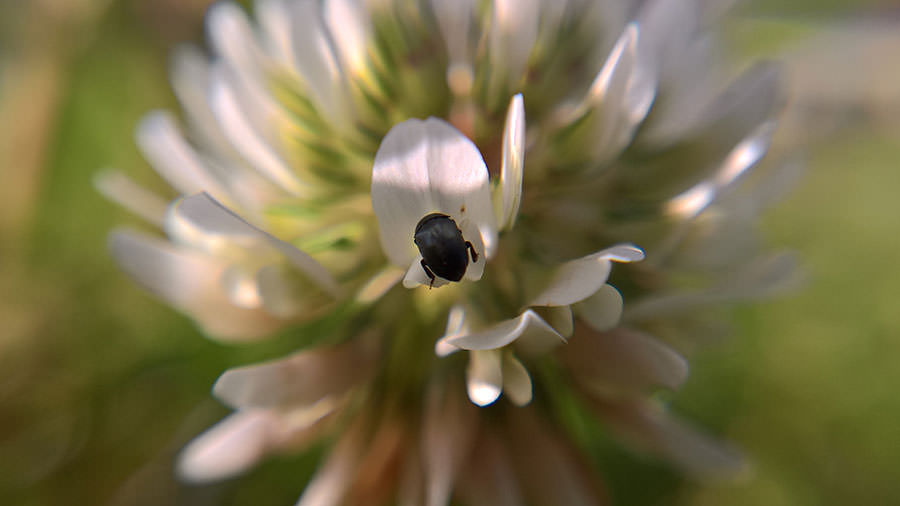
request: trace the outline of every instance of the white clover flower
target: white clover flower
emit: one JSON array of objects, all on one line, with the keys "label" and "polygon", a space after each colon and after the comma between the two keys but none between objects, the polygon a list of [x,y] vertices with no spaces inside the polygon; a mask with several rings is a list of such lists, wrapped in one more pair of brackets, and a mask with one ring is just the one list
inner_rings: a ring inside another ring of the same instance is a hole
[{"label": "white clover flower", "polygon": [[116,171],[98,177],[100,191],[159,229],[154,233],[116,231],[109,240],[115,260],[139,282],[197,322],[209,337],[226,341],[257,341],[277,332],[290,333],[300,349],[290,357],[228,370],[217,381],[213,394],[236,412],[193,441],[179,457],[179,474],[188,481],[206,482],[238,475],[272,454],[301,451],[315,441],[332,436],[336,441],[299,500],[299,505],[397,504],[598,504],[604,497],[558,421],[562,410],[603,427],[629,446],[667,459],[696,476],[730,476],[743,468],[738,454],[672,418],[652,393],[681,386],[689,368],[681,353],[717,330],[709,304],[767,295],[790,280],[791,258],[762,252],[751,229],[762,206],[773,197],[784,171],[771,171],[747,189],[738,185],[769,149],[778,101],[776,68],[767,64],[752,67],[723,89],[714,35],[706,31],[722,13],[697,0],[597,1],[256,0],[253,20],[233,2],[216,3],[206,19],[212,56],[186,46],[176,51],[171,81],[184,112],[185,129],[171,113],[153,112],[138,126],[137,145],[175,192],[163,197],[143,189]]}]

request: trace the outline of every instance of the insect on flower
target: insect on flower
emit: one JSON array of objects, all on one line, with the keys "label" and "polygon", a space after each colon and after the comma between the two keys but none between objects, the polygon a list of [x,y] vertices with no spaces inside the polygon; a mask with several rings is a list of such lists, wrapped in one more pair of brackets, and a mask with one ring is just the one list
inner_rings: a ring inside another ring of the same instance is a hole
[{"label": "insect on flower", "polygon": [[451,217],[442,213],[430,213],[421,219],[417,224],[414,235],[414,241],[422,256],[421,265],[430,280],[430,286],[432,288],[436,275],[451,281],[457,282],[461,280],[468,266],[468,254],[471,254],[472,262],[478,262],[478,256],[471,242],[465,240],[459,228]]},{"label": "insect on flower", "polygon": [[[113,256],[140,283],[191,317],[214,339],[253,342],[289,328],[301,349],[283,358],[232,368],[218,379],[213,394],[235,412],[190,443],[179,457],[178,476],[192,484],[227,479],[247,471],[272,455],[303,451],[318,440],[334,441],[298,506],[353,504],[606,504],[570,430],[603,422],[610,436],[701,477],[733,477],[745,468],[738,453],[691,429],[667,410],[655,392],[676,390],[687,380],[688,364],[680,351],[721,328],[705,305],[767,295],[791,282],[792,258],[755,249],[755,218],[784,181],[780,169],[764,173],[750,188],[736,186],[760,161],[770,145],[781,100],[777,68],[769,64],[750,67],[722,92],[717,40],[705,31],[724,10],[705,0],[414,0],[256,0],[253,18],[233,1],[222,0],[206,16],[212,57],[195,48],[178,50],[172,79],[189,131],[171,113],[153,112],[138,127],[138,143],[156,170],[183,196],[171,204],[118,173],[97,179],[101,192],[163,229],[154,234],[117,230],[109,240]],[[426,297],[420,286],[438,287],[465,279],[469,282]]]}]

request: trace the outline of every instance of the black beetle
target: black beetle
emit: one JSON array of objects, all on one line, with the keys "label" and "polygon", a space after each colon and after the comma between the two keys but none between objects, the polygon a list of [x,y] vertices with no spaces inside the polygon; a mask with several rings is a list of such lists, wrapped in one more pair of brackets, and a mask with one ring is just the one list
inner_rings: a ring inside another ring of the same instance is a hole
[{"label": "black beetle", "polygon": [[440,213],[431,213],[422,218],[417,224],[414,235],[414,241],[422,256],[421,265],[431,282],[429,287],[433,287],[436,275],[448,280],[456,282],[460,281],[464,275],[468,266],[468,253],[471,254],[472,262],[477,262],[478,256],[472,244],[465,240],[455,221],[448,215]]}]

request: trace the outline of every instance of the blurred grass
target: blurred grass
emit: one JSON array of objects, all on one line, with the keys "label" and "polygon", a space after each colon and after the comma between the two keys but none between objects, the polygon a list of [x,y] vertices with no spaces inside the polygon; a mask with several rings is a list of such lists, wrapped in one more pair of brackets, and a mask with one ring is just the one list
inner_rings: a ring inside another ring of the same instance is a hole
[{"label": "blurred grass", "polygon": [[[47,47],[59,94],[49,102],[43,134],[31,162],[0,151],[4,187],[23,190],[21,220],[0,235],[0,371],[0,504],[164,504],[178,500],[186,504],[292,504],[314,459],[300,456],[268,463],[238,483],[193,490],[171,480],[171,459],[184,442],[227,412],[209,397],[209,386],[224,368],[271,352],[216,346],[198,334],[189,322],[143,293],[115,269],[105,250],[105,234],[115,226],[136,221],[95,194],[90,180],[100,167],[118,167],[154,189],[164,188],[137,153],[131,134],[137,121],[148,109],[174,106],[167,82],[167,53],[174,42],[200,32],[199,0],[168,11],[176,2],[129,1],[97,2],[97,15],[46,27],[63,29],[58,44],[71,40],[71,47]],[[900,487],[893,476],[900,467],[900,373],[892,364],[900,351],[898,299],[900,243],[897,236],[900,141],[896,132],[861,121],[812,143],[807,176],[791,197],[767,215],[763,228],[771,243],[798,250],[809,272],[810,284],[799,293],[736,310],[736,336],[694,357],[688,387],[675,397],[674,408],[741,445],[755,463],[755,474],[744,483],[709,487],[683,482],[658,465],[618,456],[619,469],[610,470],[614,494],[631,504],[671,504],[673,492],[680,504],[729,505],[900,504]],[[759,2],[756,13],[800,15],[788,21],[745,26],[731,35],[747,54],[768,55],[821,29],[807,19],[846,12],[848,2]],[[887,3],[870,1],[855,5],[867,10]],[[13,51],[2,51],[0,57],[12,61]]]},{"label": "blurred grass", "polygon": [[900,256],[900,245],[896,233],[898,205],[895,193],[900,186],[900,138],[895,134],[861,127],[819,147],[812,155],[807,176],[793,195],[766,218],[765,229],[773,243],[791,247],[803,255],[810,282],[803,292],[738,310],[738,330],[734,338],[693,358],[691,382],[678,398],[683,407],[701,421],[726,405],[730,415],[724,435],[744,447],[755,464],[754,477],[736,486],[691,489],[685,492],[684,504],[739,505],[900,504],[900,489],[895,479],[900,457],[900,400],[897,395],[900,372],[894,365],[900,350],[900,313],[896,309],[900,272],[893,265]]}]

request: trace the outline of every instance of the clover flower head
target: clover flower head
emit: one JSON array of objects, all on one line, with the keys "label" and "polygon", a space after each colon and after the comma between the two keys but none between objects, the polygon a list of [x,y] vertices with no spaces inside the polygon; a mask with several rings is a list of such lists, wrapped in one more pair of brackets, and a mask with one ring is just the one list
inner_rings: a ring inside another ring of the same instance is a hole
[{"label": "clover flower head", "polygon": [[743,468],[735,451],[695,431],[666,411],[652,393],[681,386],[689,371],[682,353],[715,327],[699,307],[769,294],[791,281],[791,257],[763,252],[753,237],[754,218],[776,192],[767,176],[748,187],[738,186],[768,151],[779,103],[777,69],[766,63],[751,68],[723,88],[714,35],[707,31],[722,13],[699,1],[651,0],[644,2],[556,1],[256,0],[252,18],[233,2],[216,3],[206,17],[211,57],[188,45],[175,53],[172,80],[186,128],[171,113],[153,112],[138,126],[137,145],[175,192],[163,197],[141,188],[119,172],[99,176],[99,190],[158,228],[158,232],[115,231],[109,240],[113,255],[127,273],[189,317],[212,339],[252,343],[278,332],[297,340],[299,350],[287,357],[225,371],[212,393],[236,412],[191,442],[179,458],[180,476],[203,483],[238,475],[272,454],[302,451],[313,442],[333,436],[335,442],[300,498],[300,505],[407,503],[422,504],[597,504],[604,498],[560,422],[564,411],[602,427],[631,448],[667,459],[696,476],[733,475]]}]

